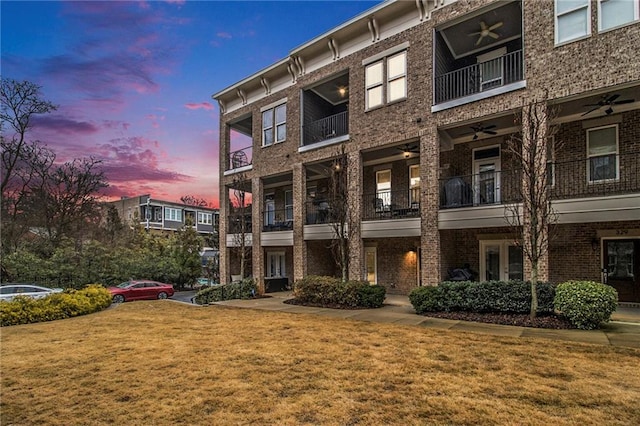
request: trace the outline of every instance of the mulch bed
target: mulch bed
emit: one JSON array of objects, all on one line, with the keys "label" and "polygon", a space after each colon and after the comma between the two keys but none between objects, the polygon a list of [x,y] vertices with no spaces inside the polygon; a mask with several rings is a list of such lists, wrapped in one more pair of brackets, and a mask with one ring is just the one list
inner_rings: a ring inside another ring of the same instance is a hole
[{"label": "mulch bed", "polygon": [[[526,327],[552,329],[576,329],[566,319],[553,315],[541,315],[532,320],[528,314],[492,313],[456,312],[428,312],[423,316],[438,318],[467,321]],[[349,310],[368,309],[366,308],[350,307],[334,304],[315,304],[303,303],[296,299],[287,299],[283,303],[294,305]]]},{"label": "mulch bed", "polygon": [[526,327],[553,329],[576,329],[566,319],[553,315],[547,315],[537,316],[533,321],[528,314],[489,313],[457,312],[427,312],[424,316],[440,318],[467,321]]}]

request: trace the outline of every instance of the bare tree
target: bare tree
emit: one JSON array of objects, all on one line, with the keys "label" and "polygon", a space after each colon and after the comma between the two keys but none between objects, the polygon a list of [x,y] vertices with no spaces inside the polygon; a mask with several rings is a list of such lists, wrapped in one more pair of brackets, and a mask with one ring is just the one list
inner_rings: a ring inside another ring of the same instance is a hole
[{"label": "bare tree", "polygon": [[[41,99],[40,87],[28,81],[19,82],[11,79],[2,78],[0,86],[0,130],[2,134],[2,175],[0,191],[4,194],[5,190],[14,174],[15,169],[28,153],[26,134],[28,130],[32,125],[32,117],[37,114],[43,114],[51,112],[58,108],[50,102]],[[9,137],[5,137],[5,126],[9,126],[14,133]]]},{"label": "bare tree", "polygon": [[522,130],[508,138],[506,152],[511,155],[516,170],[520,175],[520,185],[517,185],[519,198],[522,202],[521,211],[517,203],[505,205],[505,220],[521,233],[520,243],[525,258],[529,261],[531,268],[531,318],[535,318],[538,306],[537,289],[541,260],[547,255],[553,226],[557,221],[558,216],[551,203],[548,161],[552,149],[558,149],[558,145],[553,146],[553,138],[556,128],[550,123],[557,115],[557,108],[548,107],[546,99],[525,105],[522,111],[522,116],[515,119],[520,122]]},{"label": "bare tree", "polygon": [[247,237],[252,233],[251,220],[251,214],[252,204],[248,203],[249,189],[249,183],[245,174],[240,172],[233,180],[233,199],[230,207],[231,213],[229,216],[232,227],[231,231],[234,235],[234,247],[240,261],[240,275],[243,280],[245,277],[247,260],[251,254],[251,247],[247,243]]},{"label": "bare tree", "polygon": [[328,201],[330,206],[329,215],[329,223],[332,228],[334,236],[330,243],[330,246],[334,260],[341,272],[341,278],[344,283],[349,279],[349,265],[350,255],[349,242],[353,236],[357,227],[353,204],[354,200],[350,199],[348,192],[347,165],[347,159],[344,146],[342,146],[339,155],[334,159],[328,172]]},{"label": "bare tree", "polygon": [[209,206],[209,202],[208,202],[203,198],[198,197],[193,195],[185,195],[181,197],[180,198],[181,202],[184,204],[192,206],[201,207],[207,207]]}]

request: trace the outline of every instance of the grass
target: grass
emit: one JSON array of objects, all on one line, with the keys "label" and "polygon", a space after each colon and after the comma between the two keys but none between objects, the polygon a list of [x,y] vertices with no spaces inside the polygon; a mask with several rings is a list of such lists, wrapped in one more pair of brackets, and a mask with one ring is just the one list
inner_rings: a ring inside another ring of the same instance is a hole
[{"label": "grass", "polygon": [[640,354],[639,350],[536,339],[501,337],[387,324],[369,323],[298,314],[246,310],[218,306],[196,307],[165,301],[131,302],[93,315],[52,322],[3,328],[0,353],[2,362],[1,425],[183,425],[270,424],[287,425],[310,424],[351,425],[488,424],[623,425],[640,424]]}]

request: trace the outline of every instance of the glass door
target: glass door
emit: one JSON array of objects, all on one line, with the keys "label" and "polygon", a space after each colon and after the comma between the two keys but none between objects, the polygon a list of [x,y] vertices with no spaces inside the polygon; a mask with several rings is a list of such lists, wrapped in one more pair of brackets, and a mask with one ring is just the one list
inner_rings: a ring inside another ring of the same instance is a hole
[{"label": "glass door", "polygon": [[603,242],[603,267],[605,283],[615,288],[618,292],[619,300],[623,302],[640,302],[640,239],[605,239]]},{"label": "glass door", "polygon": [[521,280],[524,278],[523,269],[523,255],[522,248],[508,240],[501,240],[497,241],[480,241],[480,280],[484,281],[499,280],[503,281],[512,280]]},{"label": "glass door", "polygon": [[491,147],[482,149],[474,150],[474,201],[475,205],[500,203],[500,173],[501,169],[500,152],[500,147]]},{"label": "glass door", "polygon": [[365,278],[371,285],[377,284],[377,268],[376,247],[365,247]]}]

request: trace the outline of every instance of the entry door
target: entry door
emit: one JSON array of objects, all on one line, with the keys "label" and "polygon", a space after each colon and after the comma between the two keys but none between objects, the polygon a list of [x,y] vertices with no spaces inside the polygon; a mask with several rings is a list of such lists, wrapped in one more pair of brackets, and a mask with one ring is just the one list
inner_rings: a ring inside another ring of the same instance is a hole
[{"label": "entry door", "polygon": [[618,292],[619,301],[626,302],[640,302],[640,239],[616,239],[606,240],[603,240],[603,267],[606,283],[614,287]]},{"label": "entry door", "polygon": [[476,205],[483,204],[491,204],[500,203],[500,174],[501,168],[500,151],[500,147],[491,147],[482,149],[474,150],[473,154],[474,158],[474,202]]},{"label": "entry door", "polygon": [[509,241],[480,241],[480,281],[500,280],[504,281],[511,280],[523,280],[523,255],[522,248]]},{"label": "entry door", "polygon": [[376,247],[365,247],[365,278],[371,285],[377,284],[377,262]]},{"label": "entry door", "polygon": [[267,277],[273,278],[286,277],[285,264],[285,252],[267,252]]}]

